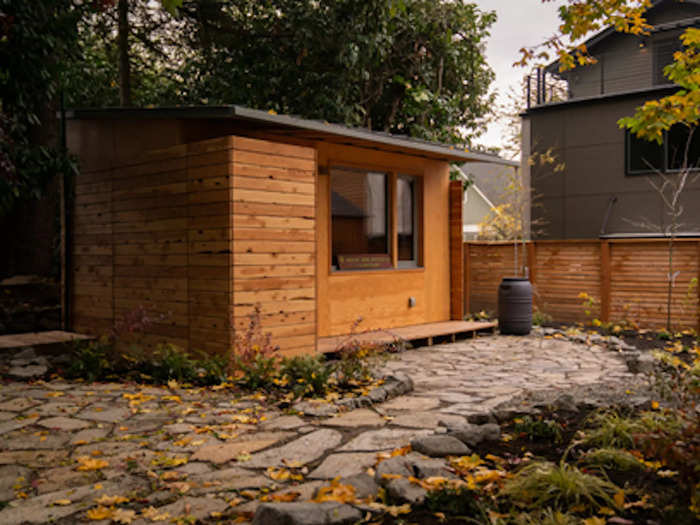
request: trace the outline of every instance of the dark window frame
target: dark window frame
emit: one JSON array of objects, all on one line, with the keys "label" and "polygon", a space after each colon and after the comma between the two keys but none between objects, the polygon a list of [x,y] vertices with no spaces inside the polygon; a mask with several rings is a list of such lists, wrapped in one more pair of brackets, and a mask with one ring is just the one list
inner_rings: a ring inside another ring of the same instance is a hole
[{"label": "dark window frame", "polygon": [[[423,255],[423,238],[424,174],[418,171],[408,170],[409,171],[391,169],[386,167],[357,164],[345,162],[331,162],[328,169],[328,197],[329,201],[328,216],[328,234],[329,264],[330,272],[334,274],[358,272],[386,272],[406,270],[424,270]],[[386,217],[388,252],[392,262],[392,266],[388,268],[354,269],[341,269],[333,262],[333,214],[331,201],[333,192],[331,181],[331,175],[335,169],[349,172],[366,173],[372,172],[386,174]],[[398,249],[398,229],[395,223],[398,213],[397,190],[399,177],[412,178],[414,182],[413,193],[414,239],[414,259],[410,261],[406,260],[398,261],[398,253],[393,252]]]},{"label": "dark window frame", "polygon": [[[632,170],[632,144],[633,136],[629,130],[625,130],[625,139],[624,143],[625,149],[624,153],[625,157],[625,176],[634,176],[647,175],[659,173],[668,174],[678,173],[682,171],[682,168],[673,168],[670,157],[670,145],[667,131],[663,131],[662,150],[662,166],[658,168],[650,167],[646,169],[636,170]],[[700,170],[700,155],[693,166],[690,158],[691,165],[690,170],[695,171]],[[693,137],[693,142],[700,141],[700,127],[696,127]],[[645,140],[639,138],[635,140]]]}]

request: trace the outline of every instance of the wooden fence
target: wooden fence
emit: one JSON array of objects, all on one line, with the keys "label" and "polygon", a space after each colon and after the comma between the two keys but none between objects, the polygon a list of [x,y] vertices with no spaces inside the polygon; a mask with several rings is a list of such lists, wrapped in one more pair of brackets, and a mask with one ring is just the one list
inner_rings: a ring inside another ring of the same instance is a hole
[{"label": "wooden fence", "polygon": [[[665,326],[668,265],[668,241],[664,239],[616,239],[603,240],[532,241],[519,246],[520,266],[527,265],[534,292],[533,300],[535,308],[561,322],[587,321],[597,318],[603,321],[621,322],[626,320],[648,328]],[[497,311],[498,286],[502,278],[514,275],[514,249],[512,243],[468,242],[464,244],[464,292],[466,312]],[[678,273],[675,278],[672,296],[672,323],[675,328],[694,328],[700,330],[700,238],[685,238],[674,241],[673,271]],[[591,314],[587,315],[580,295],[583,291],[595,299]]]}]

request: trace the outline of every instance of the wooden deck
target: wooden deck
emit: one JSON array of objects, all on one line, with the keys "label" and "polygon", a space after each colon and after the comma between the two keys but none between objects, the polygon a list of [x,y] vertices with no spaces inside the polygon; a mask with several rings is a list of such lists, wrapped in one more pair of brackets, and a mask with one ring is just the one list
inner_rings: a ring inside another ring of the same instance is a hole
[{"label": "wooden deck", "polygon": [[35,332],[14,334],[0,335],[0,351],[6,351],[12,349],[18,349],[33,346],[44,346],[57,345],[69,343],[74,340],[85,339],[91,338],[85,335],[70,332],[60,331],[45,331],[43,332]]},{"label": "wooden deck", "polygon": [[419,342],[423,344],[431,345],[436,342],[454,341],[469,335],[475,336],[477,332],[487,331],[492,332],[498,324],[494,322],[446,321],[445,322],[429,323],[396,328],[389,330],[380,330],[364,332],[353,335],[345,335],[318,338],[318,351],[322,353],[329,353],[334,351],[345,342],[351,339],[362,341],[378,343],[390,343],[397,339],[408,342]]}]

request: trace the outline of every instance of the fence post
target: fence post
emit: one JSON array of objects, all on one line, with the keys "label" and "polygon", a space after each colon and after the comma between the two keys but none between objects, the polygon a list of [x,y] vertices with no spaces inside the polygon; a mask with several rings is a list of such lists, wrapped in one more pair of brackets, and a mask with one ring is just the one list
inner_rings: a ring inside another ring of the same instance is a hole
[{"label": "fence post", "polygon": [[697,255],[696,260],[698,265],[697,274],[697,278],[698,280],[696,289],[698,301],[696,309],[697,322],[697,326],[696,328],[698,333],[700,333],[700,241],[698,241],[697,246]]},{"label": "fence post", "polygon": [[470,248],[470,244],[465,242],[463,247],[464,263],[464,283],[463,287],[464,299],[464,315],[469,314],[471,311],[470,305],[471,273]]},{"label": "fence post", "polygon": [[610,265],[611,261],[611,248],[609,240],[602,240],[600,248],[600,291],[601,295],[600,304],[600,320],[604,322],[610,322],[611,295],[611,269]]}]

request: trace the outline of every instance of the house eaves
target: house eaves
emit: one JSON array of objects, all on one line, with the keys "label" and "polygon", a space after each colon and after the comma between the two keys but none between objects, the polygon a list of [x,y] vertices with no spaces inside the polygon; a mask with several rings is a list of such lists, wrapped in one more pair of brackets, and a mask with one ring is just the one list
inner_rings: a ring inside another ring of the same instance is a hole
[{"label": "house eaves", "polygon": [[653,95],[654,97],[666,94],[670,94],[677,90],[678,86],[674,84],[665,84],[667,85],[657,86],[635,90],[584,97],[563,101],[547,103],[531,107],[524,112],[520,113],[520,117],[525,117],[533,113],[537,113],[549,110],[558,109],[564,107],[572,107],[581,104],[587,104],[593,102],[603,102],[626,98],[634,97],[646,94]]},{"label": "house eaves", "polygon": [[502,163],[502,159],[489,154],[469,151],[453,146],[379,132],[293,116],[273,113],[235,105],[205,106],[142,108],[99,108],[73,109],[66,111],[66,118],[84,120],[135,119],[209,119],[216,120],[223,119],[243,122],[270,133],[288,136],[295,136],[308,140],[323,140],[345,144],[415,154],[430,158],[434,158],[451,162],[471,162]]}]

